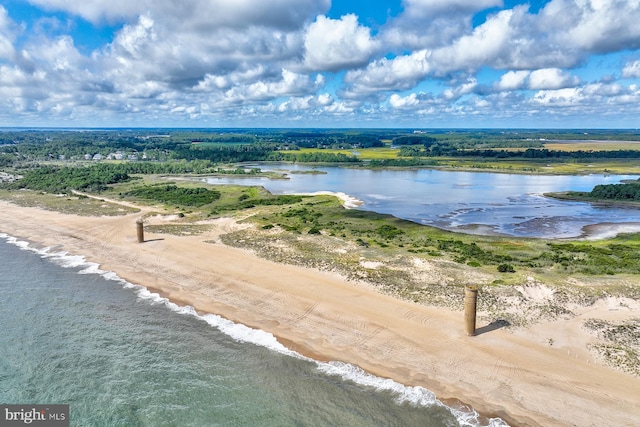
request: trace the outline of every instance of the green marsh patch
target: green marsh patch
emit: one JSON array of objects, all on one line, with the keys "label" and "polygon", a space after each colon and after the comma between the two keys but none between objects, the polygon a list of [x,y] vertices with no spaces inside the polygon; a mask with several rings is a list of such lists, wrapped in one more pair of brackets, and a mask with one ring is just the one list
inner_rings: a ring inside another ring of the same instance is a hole
[{"label": "green marsh patch", "polygon": [[194,188],[186,187],[179,187],[173,184],[168,184],[164,185],[155,185],[135,188],[123,194],[126,198],[128,196],[145,200],[167,204],[192,207],[201,207],[217,200],[221,197],[221,193],[216,190],[211,190],[201,187]]}]

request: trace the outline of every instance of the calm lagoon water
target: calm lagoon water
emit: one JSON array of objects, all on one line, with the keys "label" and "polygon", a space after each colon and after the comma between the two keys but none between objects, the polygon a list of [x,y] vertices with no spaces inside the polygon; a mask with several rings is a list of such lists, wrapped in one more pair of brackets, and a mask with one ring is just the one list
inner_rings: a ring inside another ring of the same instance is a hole
[{"label": "calm lagoon water", "polygon": [[[584,226],[601,223],[623,223],[640,221],[640,209],[630,208],[597,206],[589,203],[562,201],[544,197],[542,193],[566,191],[589,191],[597,184],[613,184],[625,179],[638,179],[633,175],[609,175],[561,176],[445,171],[428,169],[410,170],[374,170],[331,167],[317,167],[324,174],[289,174],[289,180],[275,180],[260,178],[207,178],[207,182],[214,184],[227,183],[263,186],[274,194],[286,194],[322,191],[343,192],[363,202],[362,209],[393,215],[400,218],[453,231],[495,233],[524,237],[563,238],[581,236]],[[309,171],[314,168],[298,165],[260,165],[261,170],[283,170],[295,172]]]},{"label": "calm lagoon water", "polygon": [[38,251],[6,235],[0,235],[0,327],[0,402],[7,404],[69,404],[71,426],[262,426],[448,426],[505,425],[500,419],[480,420],[470,408],[450,408],[437,401],[431,392],[421,387],[409,387],[366,374],[353,366],[339,363],[322,363],[303,358],[280,345],[271,334],[233,323],[214,315],[198,316],[189,307],[180,307],[85,262],[82,257]]}]

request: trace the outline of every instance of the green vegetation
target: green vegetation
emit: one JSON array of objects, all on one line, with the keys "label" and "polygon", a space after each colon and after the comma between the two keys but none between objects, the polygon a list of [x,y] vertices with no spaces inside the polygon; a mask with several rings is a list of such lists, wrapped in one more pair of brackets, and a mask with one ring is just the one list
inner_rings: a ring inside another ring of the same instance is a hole
[{"label": "green vegetation", "polygon": [[590,192],[582,192],[570,191],[559,193],[546,193],[547,196],[560,199],[581,201],[609,203],[613,202],[618,203],[626,203],[636,205],[640,202],[640,179],[635,181],[619,184],[596,185]]},{"label": "green vegetation", "polygon": [[[0,184],[7,189],[26,189],[59,194],[75,190],[117,195],[125,199],[161,203],[168,209],[200,209],[187,217],[241,214],[265,231],[274,232],[281,230],[299,235],[336,237],[363,250],[378,250],[392,254],[406,254],[449,261],[493,273],[553,272],[590,275],[635,274],[640,270],[637,260],[639,242],[634,240],[565,244],[459,235],[374,213],[342,208],[332,196],[274,196],[263,189],[227,186],[214,189],[162,182],[147,177],[163,174],[258,174],[258,168],[247,169],[228,163],[261,160],[344,163],[358,167],[450,167],[511,169],[539,173],[553,163],[575,173],[576,159],[586,157],[595,164],[608,166],[611,156],[639,157],[640,151],[630,150],[590,151],[550,150],[542,147],[551,141],[597,139],[603,141],[640,140],[640,135],[631,131],[589,131],[588,139],[581,131],[433,130],[426,132],[392,129],[352,130],[158,130],[68,132],[60,131],[5,132],[0,135],[0,161],[5,171],[25,176],[16,182]],[[596,187],[590,197],[615,200],[636,200],[640,183]],[[84,161],[86,154],[111,156],[115,154],[124,160]],[[500,280],[510,280],[510,274],[502,274]]]},{"label": "green vegetation", "polygon": [[132,178],[128,174],[118,171],[108,165],[96,165],[91,167],[76,167],[72,168],[53,166],[44,166],[28,170],[24,174],[23,178],[12,183],[4,184],[5,188],[14,189],[27,189],[43,191],[53,193],[61,193],[65,194],[69,193],[73,190],[77,190],[93,192],[100,192],[106,190],[108,185],[128,181]]},{"label": "green vegetation", "polygon": [[595,186],[591,192],[565,192],[566,196],[571,197],[576,197],[582,199],[598,200],[631,201],[635,201],[640,202],[640,180],[630,183],[599,185]]},{"label": "green vegetation", "polygon": [[300,162],[311,163],[356,163],[361,160],[354,156],[350,156],[342,153],[320,152],[290,153],[277,152],[279,153],[273,153],[268,156],[267,160],[274,161]]},{"label": "green vegetation", "polygon": [[136,197],[145,200],[167,204],[191,207],[200,207],[211,203],[219,199],[221,195],[219,191],[211,190],[200,187],[196,188],[180,187],[173,185],[155,185],[136,188],[120,196],[128,197]]}]

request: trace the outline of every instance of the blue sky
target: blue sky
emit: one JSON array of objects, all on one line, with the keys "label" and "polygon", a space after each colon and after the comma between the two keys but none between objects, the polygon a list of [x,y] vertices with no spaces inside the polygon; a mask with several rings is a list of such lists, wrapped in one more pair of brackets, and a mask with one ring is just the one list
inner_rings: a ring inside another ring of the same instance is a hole
[{"label": "blue sky", "polygon": [[522,128],[640,128],[640,1],[636,0],[325,0],[48,0],[4,0],[0,6],[0,126],[123,127],[285,127]]}]

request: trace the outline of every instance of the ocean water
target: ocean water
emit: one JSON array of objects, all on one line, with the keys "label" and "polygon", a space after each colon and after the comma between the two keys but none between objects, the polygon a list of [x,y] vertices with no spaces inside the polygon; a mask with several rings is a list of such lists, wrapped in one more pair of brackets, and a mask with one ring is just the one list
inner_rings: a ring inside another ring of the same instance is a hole
[{"label": "ocean water", "polygon": [[393,381],[372,376],[351,365],[319,362],[305,358],[283,347],[268,333],[236,324],[214,315],[198,315],[190,307],[179,307],[137,285],[128,283],[77,256],[69,256],[51,249],[37,250],[9,236],[0,235],[0,396],[0,404],[69,404],[71,426],[452,426],[507,425],[499,419],[485,420],[467,406],[447,407],[422,387],[406,387]]}]

